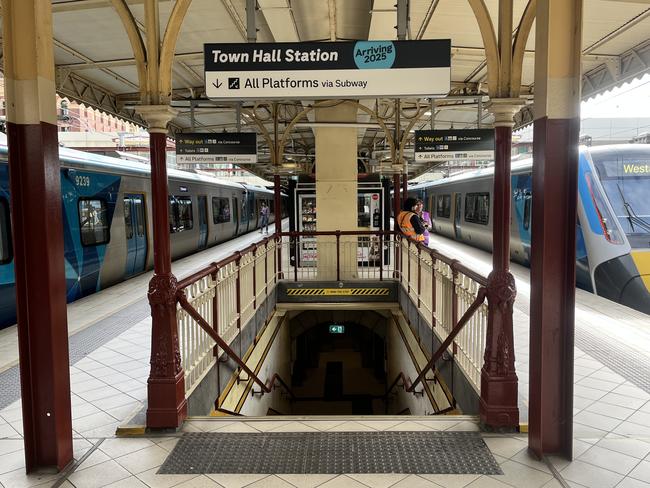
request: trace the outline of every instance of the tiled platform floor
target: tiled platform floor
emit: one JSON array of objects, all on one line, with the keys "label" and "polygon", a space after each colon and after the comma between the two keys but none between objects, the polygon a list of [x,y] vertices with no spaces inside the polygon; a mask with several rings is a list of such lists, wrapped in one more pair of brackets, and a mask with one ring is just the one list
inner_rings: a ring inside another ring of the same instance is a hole
[{"label": "tiled platform floor", "polygon": [[[93,451],[61,486],[66,487],[225,487],[381,487],[408,488],[431,487],[503,487],[650,488],[650,395],[627,381],[619,374],[580,350],[576,349],[574,412],[575,460],[571,463],[555,458],[550,459],[563,481],[556,479],[547,464],[535,461],[527,453],[525,435],[500,436],[484,434],[486,442],[504,471],[503,476],[405,475],[209,475],[155,475],[157,470],[176,441],[178,436],[135,438],[114,438],[115,427],[143,405],[148,368],[150,320],[146,319],[90,354],[71,368],[75,460]],[[476,426],[467,419],[433,421],[432,419],[401,418],[328,418],[293,420],[261,419],[197,419],[186,423],[184,430],[221,430],[225,432],[340,430],[389,430],[472,429]],[[0,488],[51,486],[57,482],[57,475],[25,476],[20,401],[0,411]],[[583,298],[580,293],[576,315],[579,321],[595,320],[592,330],[643,350],[650,324],[640,324],[638,330],[631,330],[625,325],[630,317],[621,317],[617,328],[606,327],[591,297]],[[518,280],[520,300],[515,310],[517,359],[523,417],[527,407],[527,352],[528,348],[525,268],[512,267]],[[115,294],[128,297],[145,291],[146,276],[123,285],[135,287]],[[229,252],[247,243],[233,241],[223,252]],[[89,298],[103,303],[103,293]],[[196,264],[176,273],[181,275],[194,268]],[[204,258],[191,257],[199,263],[212,258]],[[94,308],[89,304],[82,316]],[[100,318],[86,320],[90,324]]]}]

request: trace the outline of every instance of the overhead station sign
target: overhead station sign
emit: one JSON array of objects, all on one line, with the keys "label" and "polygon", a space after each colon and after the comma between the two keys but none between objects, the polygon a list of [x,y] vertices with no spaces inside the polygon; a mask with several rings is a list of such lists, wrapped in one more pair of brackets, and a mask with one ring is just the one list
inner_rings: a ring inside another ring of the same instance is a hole
[{"label": "overhead station sign", "polygon": [[415,161],[481,160],[489,160],[494,159],[495,142],[493,129],[463,129],[459,130],[452,129],[448,130],[415,130]]},{"label": "overhead station sign", "polygon": [[257,142],[255,133],[185,133],[177,136],[176,145],[176,158],[178,166],[193,166],[199,164],[203,166],[214,164],[246,164],[257,163]]},{"label": "overhead station sign", "polygon": [[418,96],[434,97],[447,95],[450,89],[451,40],[424,40],[420,41],[380,41],[236,44],[204,44],[206,95],[212,99],[247,99],[300,98],[304,99]]}]

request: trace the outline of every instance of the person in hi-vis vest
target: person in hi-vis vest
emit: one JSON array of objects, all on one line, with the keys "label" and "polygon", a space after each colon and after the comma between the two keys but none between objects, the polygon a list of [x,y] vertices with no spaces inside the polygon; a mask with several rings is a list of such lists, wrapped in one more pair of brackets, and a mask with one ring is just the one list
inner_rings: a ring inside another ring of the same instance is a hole
[{"label": "person in hi-vis vest", "polygon": [[425,236],[423,236],[425,229],[421,219],[415,210],[416,203],[416,199],[412,198],[407,198],[405,202],[403,210],[400,213],[397,220],[398,225],[402,233],[408,237],[417,241],[423,241]]}]

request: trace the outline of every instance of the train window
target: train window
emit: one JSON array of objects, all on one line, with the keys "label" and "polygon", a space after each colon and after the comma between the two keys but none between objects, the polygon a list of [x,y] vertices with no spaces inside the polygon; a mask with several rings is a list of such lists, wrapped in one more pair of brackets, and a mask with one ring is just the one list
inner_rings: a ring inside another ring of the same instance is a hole
[{"label": "train window", "polygon": [[134,201],[136,209],[137,219],[137,236],[145,236],[145,211],[144,202],[141,197],[135,197]]},{"label": "train window", "polygon": [[230,222],[230,202],[228,198],[217,197],[213,197],[212,202],[213,222],[216,224],[221,223]]},{"label": "train window", "polygon": [[131,210],[132,210],[131,201],[131,197],[125,197],[124,200],[124,211],[125,229],[126,239],[133,239],[133,218]]},{"label": "train window", "polygon": [[9,204],[6,198],[0,198],[0,264],[6,264],[12,260],[12,244],[10,230],[11,232],[10,223],[10,215]]},{"label": "train window", "polygon": [[102,199],[79,199],[78,204],[81,241],[82,245],[87,246],[93,246],[107,243],[110,239],[109,226],[106,202]]},{"label": "train window", "polygon": [[439,195],[437,198],[436,213],[436,217],[449,218],[451,214],[451,195],[447,194],[448,195]]},{"label": "train window", "polygon": [[182,232],[193,228],[193,222],[192,201],[190,196],[170,196],[169,199],[170,205],[169,214],[170,232],[175,233]]},{"label": "train window", "polygon": [[475,223],[483,225],[487,225],[489,220],[489,193],[468,193],[465,198],[465,221],[468,222]]}]

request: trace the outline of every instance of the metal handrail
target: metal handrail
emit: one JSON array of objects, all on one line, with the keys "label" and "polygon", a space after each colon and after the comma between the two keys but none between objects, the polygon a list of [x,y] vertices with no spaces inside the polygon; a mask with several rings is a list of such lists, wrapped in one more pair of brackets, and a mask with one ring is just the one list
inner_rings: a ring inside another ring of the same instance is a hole
[{"label": "metal handrail", "polygon": [[[284,388],[287,392],[292,400],[296,399],[295,395],[290,388],[278,373],[275,373],[267,382],[269,390],[273,390],[275,386],[276,382]],[[258,392],[253,390],[253,394],[264,394],[264,391],[260,391]]]},{"label": "metal handrail", "polygon": [[188,301],[186,295],[182,290],[177,293],[177,300],[180,305],[197,323],[240,368],[248,374],[249,378],[259,385],[264,393],[272,393],[276,377],[281,385],[287,389],[289,394],[293,397],[293,393],[288,388],[285,383],[276,373],[273,377],[268,387],[240,358],[208,323]]},{"label": "metal handrail", "polygon": [[399,373],[388,391],[390,391],[399,380],[402,379],[406,391],[408,392],[420,394],[420,392],[415,391],[415,387],[421,382],[429,371],[435,367],[435,363],[439,360],[452,342],[469,320],[474,313],[481,305],[484,301],[487,295],[487,289],[483,286],[481,286],[473,303],[468,308],[465,313],[454,327],[447,337],[433,355],[427,364],[413,382],[409,381],[402,372]]},{"label": "metal handrail", "polygon": [[180,291],[197,281],[207,276],[221,268],[235,261],[243,255],[254,250],[261,245],[267,245],[269,241],[276,239],[276,234],[272,234],[262,240],[252,244],[215,263],[212,263],[207,267],[180,280],[177,285],[177,290]]},{"label": "metal handrail", "polygon": [[[400,371],[395,379],[391,385],[386,391],[384,398],[387,398],[391,391],[397,386],[404,387],[405,391],[411,391],[410,388],[412,384],[409,378],[401,371]],[[413,391],[414,394],[424,395],[424,388],[420,391]],[[399,384],[400,379],[402,382],[402,384]]]}]

